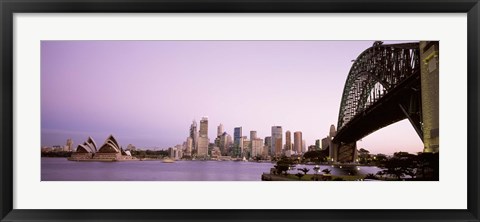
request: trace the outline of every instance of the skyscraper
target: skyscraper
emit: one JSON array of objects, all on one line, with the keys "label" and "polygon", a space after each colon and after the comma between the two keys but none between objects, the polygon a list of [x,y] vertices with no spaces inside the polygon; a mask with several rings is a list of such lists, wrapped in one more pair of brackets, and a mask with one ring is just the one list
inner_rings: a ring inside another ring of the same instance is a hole
[{"label": "skyscraper", "polygon": [[241,149],[243,145],[242,128],[243,127],[235,127],[234,130],[234,146],[233,155],[236,156],[240,156],[241,152]]},{"label": "skyscraper", "polygon": [[230,152],[231,152],[231,148],[233,144],[233,140],[231,135],[227,134],[227,151]]},{"label": "skyscraper", "polygon": [[242,127],[235,127],[234,130],[234,143],[236,143],[241,137],[242,139]]},{"label": "skyscraper", "polygon": [[334,125],[333,124],[330,126],[329,133],[326,138],[322,139],[322,149],[329,149],[329,156],[331,161],[336,162],[337,162],[338,152],[338,147],[334,144],[332,142],[333,139],[336,135],[336,130]]},{"label": "skyscraper", "polygon": [[219,146],[222,155],[227,155],[229,146],[229,136],[230,138],[232,137],[225,132],[220,136],[218,137],[219,139],[219,143],[218,148]]},{"label": "skyscraper", "polygon": [[295,132],[294,133],[294,151],[298,153],[296,154],[300,154],[302,151],[302,132],[298,131],[297,131]]},{"label": "skyscraper", "polygon": [[[277,155],[276,151],[277,143],[278,142],[280,142],[280,147],[281,147],[283,146],[283,141],[282,137],[283,137],[282,127],[280,126],[272,126],[271,131],[271,151],[272,155]],[[281,152],[281,148],[280,149],[280,153]]]},{"label": "skyscraper", "polygon": [[185,155],[187,156],[191,156],[192,152],[192,147],[193,141],[191,137],[187,137],[186,144],[186,150]]},{"label": "skyscraper", "polygon": [[190,128],[190,135],[189,135],[192,139],[192,151],[196,152],[198,143],[198,133],[197,124],[195,120],[193,120],[191,125]]},{"label": "skyscraper", "polygon": [[[224,132],[223,124],[219,124],[217,128],[217,137],[216,137],[214,142],[217,147],[221,148],[222,139],[222,134],[223,136]],[[224,151],[221,149],[220,149],[220,151]],[[225,144],[227,143],[222,143]]]},{"label": "skyscraper", "polygon": [[282,155],[282,138],[275,138],[276,142],[275,140],[275,151],[274,155],[277,156],[277,157]]},{"label": "skyscraper", "polygon": [[208,137],[208,117],[202,117],[201,121],[200,122],[200,127],[199,136],[202,137],[202,136],[204,137]]},{"label": "skyscraper", "polygon": [[262,151],[264,145],[263,144],[263,140],[259,138],[254,138],[256,139],[251,139],[251,147],[252,145],[251,156],[254,157],[261,156],[263,151],[263,149]]},{"label": "skyscraper", "polygon": [[251,157],[248,155],[251,155],[251,141],[247,139],[247,136],[243,136],[243,140],[241,152],[242,154],[242,156],[247,157]]},{"label": "skyscraper", "polygon": [[244,143],[244,139],[243,137],[238,140],[238,147],[236,144],[234,151],[234,156],[239,157],[241,157],[243,152]]},{"label": "skyscraper", "polygon": [[250,140],[256,139],[257,137],[257,131],[250,131]]},{"label": "skyscraper", "polygon": [[315,140],[315,150],[321,150],[321,141],[322,140],[319,139]]},{"label": "skyscraper", "polygon": [[272,148],[270,147],[272,147],[271,142],[272,142],[271,137],[272,136],[267,136],[269,137],[265,137],[264,140],[264,144],[267,148],[268,151],[266,155],[270,155],[271,153]]},{"label": "skyscraper", "polygon": [[287,130],[286,133],[286,142],[285,147],[286,151],[291,151],[292,149],[291,136],[291,132]]},{"label": "skyscraper", "polygon": [[306,140],[304,139],[302,139],[302,153],[305,153],[307,150]]},{"label": "skyscraper", "polygon": [[224,132],[224,129],[223,124],[219,124],[219,126],[217,128],[217,136],[221,136]]},{"label": "skyscraper", "polygon": [[199,137],[198,140],[197,157],[206,157],[208,153],[208,149],[209,141],[207,137]]},{"label": "skyscraper", "polygon": [[336,130],[334,125],[333,124],[330,126],[329,135],[331,138],[332,138],[336,136]]},{"label": "skyscraper", "polygon": [[198,142],[197,155],[197,156],[202,157],[204,157],[208,155],[208,147],[209,143],[208,134],[208,117],[203,117],[201,121],[200,122],[200,126]]}]

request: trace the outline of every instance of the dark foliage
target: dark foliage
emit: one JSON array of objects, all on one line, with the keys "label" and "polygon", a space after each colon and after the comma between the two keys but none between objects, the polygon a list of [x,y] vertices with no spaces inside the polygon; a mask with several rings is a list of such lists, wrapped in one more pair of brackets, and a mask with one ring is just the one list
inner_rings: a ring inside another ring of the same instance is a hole
[{"label": "dark foliage", "polygon": [[383,170],[383,175],[391,175],[395,176],[397,180],[401,180],[403,177],[408,176],[412,179],[433,180],[439,180],[439,153],[420,153],[416,155],[405,152],[396,152],[392,157],[383,161],[380,166]]},{"label": "dark foliage", "polygon": [[41,152],[41,157],[70,157],[72,153],[73,152],[63,151],[56,151],[54,152]]},{"label": "dark foliage", "polygon": [[368,174],[363,178],[366,179],[378,179],[377,176],[376,176],[373,174]]},{"label": "dark foliage", "polygon": [[288,170],[292,167],[294,166],[294,162],[290,158],[284,157],[277,161],[277,162],[275,166],[274,166],[278,174],[282,174],[282,173],[286,175],[288,174]]},{"label": "dark foliage", "polygon": [[328,153],[327,151],[329,150],[317,150],[313,151],[310,151],[306,152],[303,156],[304,162],[313,162],[317,163],[326,162],[327,160]]},{"label": "dark foliage", "polygon": [[304,173],[305,176],[310,170],[311,169],[306,168],[300,168],[302,169],[297,169],[300,171]]},{"label": "dark foliage", "polygon": [[295,177],[296,175],[299,179],[300,181],[301,179],[305,174],[299,173],[295,174]]}]

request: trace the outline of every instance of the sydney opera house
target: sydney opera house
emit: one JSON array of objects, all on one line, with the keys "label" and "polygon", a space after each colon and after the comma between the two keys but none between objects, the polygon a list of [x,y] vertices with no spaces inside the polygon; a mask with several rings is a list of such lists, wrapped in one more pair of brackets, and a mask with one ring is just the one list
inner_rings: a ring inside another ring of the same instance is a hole
[{"label": "sydney opera house", "polygon": [[103,145],[98,149],[96,144],[94,140],[90,137],[82,144],[78,145],[76,152],[73,153],[69,159],[73,161],[115,161],[138,160],[134,157],[132,157],[129,151],[125,151],[119,146],[117,141],[113,135],[110,135],[105,141]]}]

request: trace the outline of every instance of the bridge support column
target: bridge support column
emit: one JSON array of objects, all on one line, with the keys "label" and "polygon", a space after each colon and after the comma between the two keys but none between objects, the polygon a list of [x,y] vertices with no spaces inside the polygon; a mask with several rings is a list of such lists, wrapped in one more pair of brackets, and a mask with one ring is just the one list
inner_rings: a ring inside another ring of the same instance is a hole
[{"label": "bridge support column", "polygon": [[332,142],[331,140],[329,143],[329,158],[331,158],[327,161],[337,162],[338,160],[338,146],[337,144]]},{"label": "bridge support column", "polygon": [[420,58],[421,80],[421,90],[422,106],[423,132],[424,152],[439,152],[439,41],[420,41]]},{"label": "bridge support column", "polygon": [[333,147],[335,148],[336,154],[335,156],[336,158],[334,162],[346,162],[350,163],[355,162],[355,161],[357,158],[357,149],[356,142],[351,142],[353,143],[345,143],[335,144],[334,142]]}]

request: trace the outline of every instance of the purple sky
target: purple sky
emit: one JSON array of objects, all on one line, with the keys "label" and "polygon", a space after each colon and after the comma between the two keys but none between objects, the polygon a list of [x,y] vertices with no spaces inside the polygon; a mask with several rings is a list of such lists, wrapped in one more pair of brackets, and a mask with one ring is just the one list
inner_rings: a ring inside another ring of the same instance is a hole
[{"label": "purple sky", "polygon": [[[226,131],[233,136],[233,127],[242,126],[244,134],[249,136],[249,130],[256,130],[261,138],[270,136],[272,125],[281,125],[284,131],[301,131],[308,145],[314,144],[315,139],[322,138],[328,133],[331,124],[337,124],[339,107],[344,84],[353,60],[363,51],[372,45],[374,41],[41,41],[41,122],[42,146],[65,145],[67,138],[73,138],[75,146],[92,136],[99,146],[112,133],[123,147],[130,143],[140,147],[156,147],[167,148],[182,143],[188,135],[189,127],[193,119],[200,120],[202,116],[209,116],[209,136],[212,143],[216,135],[217,126],[222,123]],[[380,130],[359,141],[358,145],[374,153],[391,153],[398,151],[418,152],[423,150],[423,144],[408,121],[404,120]]]}]

